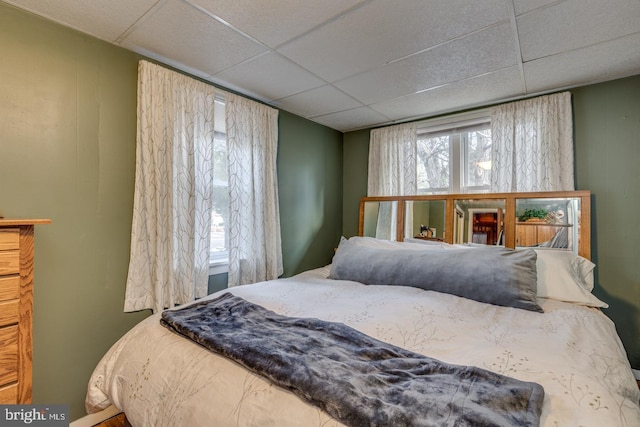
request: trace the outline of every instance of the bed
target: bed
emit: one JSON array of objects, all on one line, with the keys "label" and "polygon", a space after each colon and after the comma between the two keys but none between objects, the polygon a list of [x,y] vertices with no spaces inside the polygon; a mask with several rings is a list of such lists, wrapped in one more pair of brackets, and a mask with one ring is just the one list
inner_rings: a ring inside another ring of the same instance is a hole
[{"label": "bed", "polygon": [[[594,264],[574,252],[543,248],[529,249],[488,248],[443,243],[390,242],[364,236],[341,240],[332,264],[291,277],[224,290],[196,303],[204,306],[227,293],[284,317],[325,320],[342,324],[369,337],[448,364],[474,367],[512,379],[538,385],[545,390],[538,422],[543,426],[640,426],[640,394],[614,324],[599,310],[607,305],[592,294]],[[271,383],[261,375],[190,340],[161,324],[161,312],[144,320],[113,345],[97,365],[88,385],[86,404],[88,412],[97,412],[111,405],[124,412],[132,426],[268,426],[335,426],[346,425],[321,408],[300,398],[298,393]],[[447,283],[469,282],[460,265],[479,259],[489,267],[474,266],[473,284],[447,287]],[[524,281],[535,281],[533,292],[523,284],[514,294],[512,283],[526,276],[525,267],[536,272]],[[489,291],[483,280],[504,282],[507,292]],[[429,425],[420,416],[401,425]],[[389,273],[401,283],[389,283]],[[485,274],[477,274],[477,268],[485,268]],[[413,283],[413,277],[425,277]],[[513,269],[515,276],[504,273]],[[507,257],[496,262],[495,257]]]}]

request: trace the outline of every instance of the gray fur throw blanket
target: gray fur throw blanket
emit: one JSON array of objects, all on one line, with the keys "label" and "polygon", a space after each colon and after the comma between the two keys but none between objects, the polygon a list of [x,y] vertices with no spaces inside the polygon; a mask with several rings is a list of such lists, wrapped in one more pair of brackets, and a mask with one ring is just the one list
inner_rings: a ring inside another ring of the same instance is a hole
[{"label": "gray fur throw blanket", "polygon": [[320,408],[342,423],[352,426],[538,426],[544,395],[543,387],[535,383],[524,382],[475,367],[448,364],[380,341],[343,324],[310,318],[298,318],[282,316],[227,292],[215,299],[194,304],[182,309],[164,311],[161,318],[162,325],[229,359],[266,378],[276,385],[289,390],[305,401]]}]

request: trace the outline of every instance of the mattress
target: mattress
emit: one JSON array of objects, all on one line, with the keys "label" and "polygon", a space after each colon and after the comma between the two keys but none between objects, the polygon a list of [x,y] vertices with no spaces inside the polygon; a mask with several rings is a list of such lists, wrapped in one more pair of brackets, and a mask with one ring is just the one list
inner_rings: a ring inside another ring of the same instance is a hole
[{"label": "mattress", "polygon": [[[475,366],[525,381],[536,382],[544,387],[545,395],[541,419],[542,426],[640,426],[640,395],[623,347],[612,322],[598,308],[547,298],[537,298],[543,313],[489,304],[445,293],[404,286],[368,285],[353,281],[329,279],[330,265],[292,277],[227,289],[206,298],[229,292],[282,315],[317,318],[343,323],[375,338],[448,363]],[[132,426],[194,426],[205,425],[228,426],[337,426],[341,424],[325,413],[241,367],[160,326],[160,314],[155,314],[141,322],[113,345],[96,367],[88,386],[86,405],[88,412],[96,412],[112,405],[125,412]]]}]

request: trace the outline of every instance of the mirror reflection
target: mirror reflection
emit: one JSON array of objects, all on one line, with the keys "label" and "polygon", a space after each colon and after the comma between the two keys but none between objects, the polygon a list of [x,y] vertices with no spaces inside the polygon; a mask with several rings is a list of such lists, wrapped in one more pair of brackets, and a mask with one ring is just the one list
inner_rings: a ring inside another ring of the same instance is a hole
[{"label": "mirror reflection", "polygon": [[368,201],[364,203],[363,236],[387,240],[397,240],[397,226],[398,222],[397,218],[398,206],[398,201]]},{"label": "mirror reflection", "polygon": [[562,249],[577,252],[579,231],[580,205],[580,198],[541,198],[537,199],[516,199],[516,247],[533,247]]},{"label": "mirror reflection", "polygon": [[504,223],[505,199],[487,200],[470,200],[456,200],[454,207],[455,212],[454,221],[454,243],[461,244],[478,244],[500,246],[504,246]]},{"label": "mirror reflection", "polygon": [[424,196],[364,197],[360,200],[359,235],[394,241],[398,240],[419,239],[421,244],[426,240],[457,244],[502,246],[508,248],[525,247],[548,248],[567,250],[589,259],[591,255],[590,246],[591,224],[590,217],[591,201],[589,191],[479,194],[449,194]]},{"label": "mirror reflection", "polygon": [[426,200],[422,201],[405,201],[405,228],[404,240],[415,239],[439,241],[444,241],[446,230],[446,204],[445,200]]}]

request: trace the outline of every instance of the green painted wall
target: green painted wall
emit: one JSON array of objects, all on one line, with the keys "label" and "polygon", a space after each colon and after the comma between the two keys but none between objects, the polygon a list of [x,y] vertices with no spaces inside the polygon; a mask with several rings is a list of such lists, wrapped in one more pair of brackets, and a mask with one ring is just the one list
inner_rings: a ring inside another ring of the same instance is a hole
[{"label": "green painted wall", "polygon": [[133,54],[19,11],[2,3],[0,9],[0,176],[0,209],[6,217],[51,217],[53,224],[36,227],[33,374],[33,398],[35,403],[70,403],[72,419],[82,414],[84,394],[90,373],[107,348],[133,325],[149,313],[123,314],[123,285],[127,275],[134,175],[136,121],[135,117],[137,57]]},{"label": "green painted wall", "polygon": [[[632,365],[636,369],[640,369],[640,275],[638,271],[640,240],[640,229],[634,221],[634,214],[640,210],[640,75],[633,77],[583,87],[572,90],[573,95],[576,173],[576,188],[589,190],[593,193],[592,220],[592,258],[597,265],[595,294],[611,305],[604,311],[615,323]],[[358,131],[344,134],[343,161],[345,172],[343,212],[344,236],[357,235],[359,198],[366,195],[366,181],[369,131]]]},{"label": "green painted wall", "polygon": [[[0,212],[7,217],[51,217],[53,224],[36,227],[36,241],[33,398],[36,404],[66,403],[70,405],[72,420],[84,415],[84,398],[89,376],[100,358],[115,341],[150,312],[123,313],[124,289],[128,265],[135,163],[137,55],[0,3],[0,183]],[[279,124],[280,143],[278,157],[285,276],[328,263],[342,229],[342,134],[298,117],[282,112]],[[216,289],[224,285],[226,275],[211,277],[210,288]]]},{"label": "green painted wall", "polygon": [[282,243],[284,258],[284,276],[288,276],[313,268],[330,263],[333,255],[333,248],[337,247],[342,230],[342,133],[336,131],[282,111],[280,114],[279,129],[278,173]]},{"label": "green painted wall", "polygon": [[576,150],[576,188],[592,190],[593,198],[592,208],[593,222],[592,240],[594,249],[592,258],[597,265],[596,274],[597,284],[594,293],[611,306],[603,311],[614,321],[634,368],[640,369],[640,228],[637,223],[635,214],[640,211],[640,75],[633,77],[580,88],[572,91],[573,96]]},{"label": "green painted wall", "polygon": [[362,130],[358,131],[345,133],[343,137],[343,175],[344,179],[343,186],[343,235],[347,237],[358,235],[359,202],[360,198],[367,196],[367,179],[370,130]]}]

